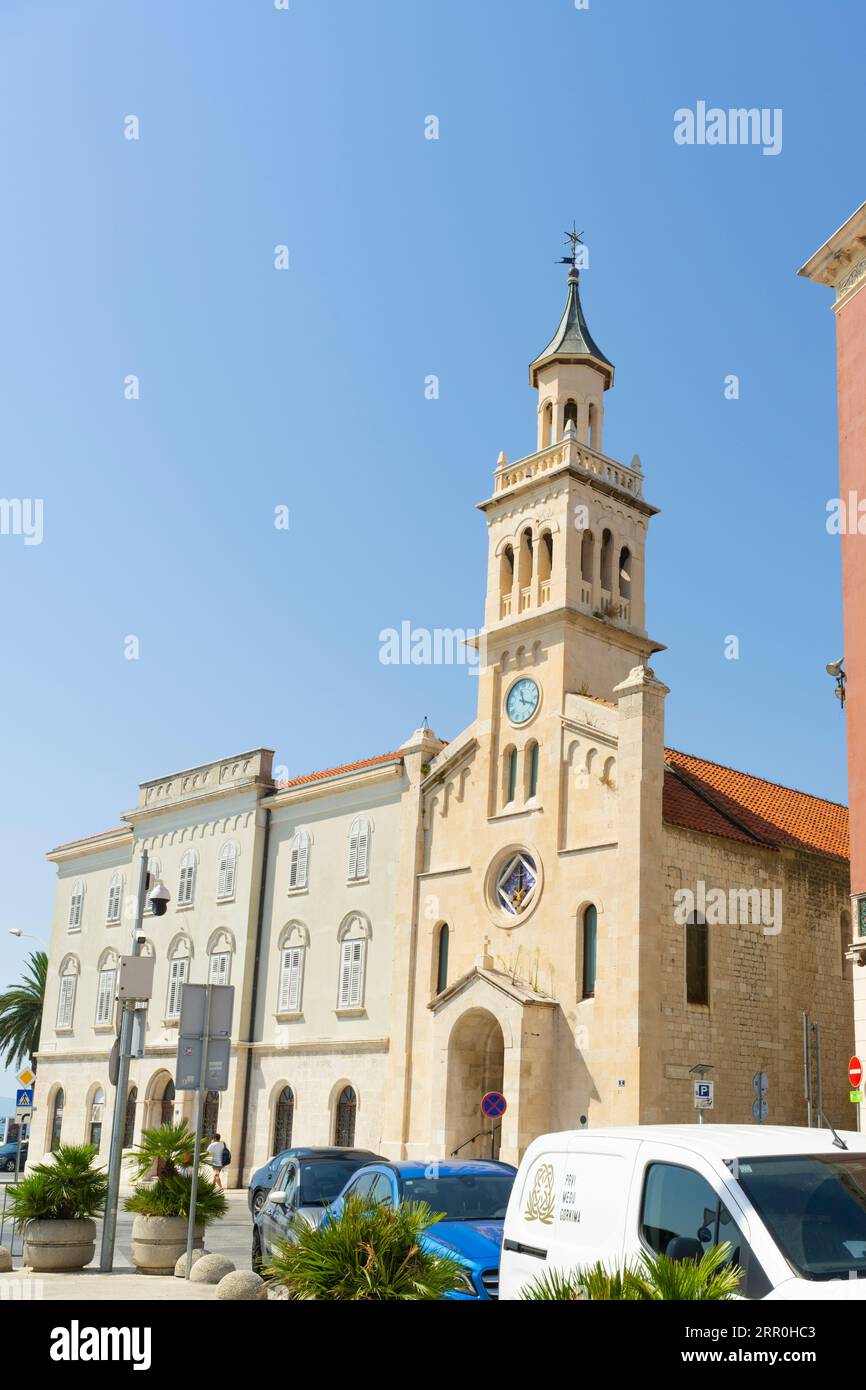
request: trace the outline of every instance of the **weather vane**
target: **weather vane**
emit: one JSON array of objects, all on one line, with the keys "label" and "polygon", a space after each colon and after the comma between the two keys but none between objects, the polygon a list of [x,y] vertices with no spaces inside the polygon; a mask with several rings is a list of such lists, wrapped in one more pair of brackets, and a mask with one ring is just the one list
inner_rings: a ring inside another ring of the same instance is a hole
[{"label": "weather vane", "polygon": [[576,223],[573,221],[573,226],[571,231],[566,233],[565,240],[566,244],[570,246],[571,250],[569,255],[562,257],[558,263],[571,265],[572,269],[577,269],[578,245],[585,244],[582,242],[583,232],[577,234],[576,227]]}]

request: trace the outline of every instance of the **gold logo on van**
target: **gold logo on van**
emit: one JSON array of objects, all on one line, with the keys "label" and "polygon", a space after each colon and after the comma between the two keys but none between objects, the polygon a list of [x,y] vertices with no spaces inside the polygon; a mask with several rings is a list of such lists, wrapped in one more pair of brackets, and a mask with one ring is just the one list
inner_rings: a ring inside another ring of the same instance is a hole
[{"label": "gold logo on van", "polygon": [[556,1182],[553,1164],[541,1164],[537,1171],[529,1195],[524,1215],[527,1221],[539,1220],[543,1224],[552,1224],[554,1219],[555,1205],[554,1187]]}]

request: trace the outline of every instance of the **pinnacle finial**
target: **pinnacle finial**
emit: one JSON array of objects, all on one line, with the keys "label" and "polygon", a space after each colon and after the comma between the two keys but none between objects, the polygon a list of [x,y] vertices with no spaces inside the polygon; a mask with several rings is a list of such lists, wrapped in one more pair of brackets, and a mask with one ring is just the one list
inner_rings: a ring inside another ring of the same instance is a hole
[{"label": "pinnacle finial", "polygon": [[570,254],[561,258],[559,263],[570,265],[572,270],[579,273],[577,264],[578,254],[578,245],[584,245],[582,240],[583,232],[577,234],[576,227],[576,222],[573,221],[573,226],[571,231],[565,234],[565,244],[570,246]]}]

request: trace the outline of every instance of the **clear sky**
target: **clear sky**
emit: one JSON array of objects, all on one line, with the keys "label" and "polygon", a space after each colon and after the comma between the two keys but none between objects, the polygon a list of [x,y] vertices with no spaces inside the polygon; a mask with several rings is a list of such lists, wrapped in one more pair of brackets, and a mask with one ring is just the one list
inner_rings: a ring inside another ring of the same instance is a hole
[{"label": "clear sky", "polygon": [[[562,235],[575,218],[591,254],[581,288],[590,329],[618,372],[607,406],[605,452],[644,462],[647,498],[662,509],[651,530],[647,585],[649,633],[669,648],[653,664],[667,684],[670,744],[834,799],[845,799],[844,724],[823,665],[841,654],[838,539],[825,532],[826,502],[838,492],[833,321],[830,292],[796,279],[795,270],[864,199],[862,63],[866,15],[857,0],[725,0],[589,0],[380,0],[205,0],[3,0],[0,4],[0,443],[4,497],[43,500],[43,543],[0,535],[3,618],[0,984],[16,977],[27,943],[8,937],[11,926],[47,937],[55,880],[43,853],[55,843],[115,826],[143,779],[264,744],[294,773],[394,749],[426,716],[448,738],[473,718],[476,683],[464,668],[385,667],[378,658],[383,627],[480,627],[486,562],[484,519],[473,505],[487,495],[499,450],[514,459],[534,449],[535,407],[526,365],[551,336],[565,300]],[[707,106],[782,109],[782,150],[675,143],[675,111]],[[289,247],[289,270],[274,268],[275,246]],[[727,375],[739,376],[740,399],[725,399]],[[141,381],[138,401],[123,395],[130,373]],[[424,396],[429,374],[440,377],[439,400]],[[724,658],[728,635],[740,640],[739,660]],[[289,507],[289,529],[274,527],[277,506]],[[439,140],[424,138],[428,116],[439,118]],[[127,117],[138,117],[139,139],[124,138]],[[126,638],[138,638],[139,659],[126,660]]]}]

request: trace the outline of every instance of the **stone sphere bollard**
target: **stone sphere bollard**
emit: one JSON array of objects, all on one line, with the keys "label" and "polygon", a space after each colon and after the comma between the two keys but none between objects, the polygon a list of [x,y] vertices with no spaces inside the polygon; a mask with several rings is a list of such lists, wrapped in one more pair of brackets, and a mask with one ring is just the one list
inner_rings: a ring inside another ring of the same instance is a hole
[{"label": "stone sphere bollard", "polygon": [[250,1271],[235,1271],[225,1275],[218,1283],[216,1294],[217,1300],[251,1301],[267,1300],[268,1293],[266,1284],[258,1275]]},{"label": "stone sphere bollard", "polygon": [[5,1246],[0,1246],[0,1273],[6,1273],[11,1272],[13,1268],[11,1252]]},{"label": "stone sphere bollard", "polygon": [[235,1271],[235,1265],[231,1260],[222,1255],[214,1253],[204,1256],[194,1264],[190,1276],[190,1282],[217,1285],[227,1275]]},{"label": "stone sphere bollard", "polygon": [[[184,1278],[186,1271],[186,1250],[175,1263],[174,1276],[180,1278]],[[194,1248],[192,1252],[192,1266],[207,1253],[203,1248]]]}]

